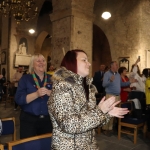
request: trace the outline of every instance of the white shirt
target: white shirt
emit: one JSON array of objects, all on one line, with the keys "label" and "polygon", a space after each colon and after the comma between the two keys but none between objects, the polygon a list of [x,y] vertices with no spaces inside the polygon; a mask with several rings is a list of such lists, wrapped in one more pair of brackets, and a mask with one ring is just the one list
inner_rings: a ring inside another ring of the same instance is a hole
[{"label": "white shirt", "polygon": [[145,91],[145,84],[143,79],[145,78],[140,77],[137,72],[138,68],[137,70],[137,66],[134,66],[133,68],[133,72],[130,73],[129,78],[131,79],[132,78],[137,79],[138,82],[132,83],[131,82],[130,87],[136,87],[136,91],[146,92]]}]

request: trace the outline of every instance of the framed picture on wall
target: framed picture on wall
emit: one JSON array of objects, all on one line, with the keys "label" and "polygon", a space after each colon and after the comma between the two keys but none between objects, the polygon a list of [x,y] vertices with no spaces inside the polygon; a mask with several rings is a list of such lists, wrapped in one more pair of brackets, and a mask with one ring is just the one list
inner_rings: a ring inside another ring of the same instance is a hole
[{"label": "framed picture on wall", "polygon": [[2,51],[1,56],[1,64],[6,64],[6,51]]},{"label": "framed picture on wall", "polygon": [[119,67],[126,67],[128,73],[129,71],[129,57],[119,57]]}]

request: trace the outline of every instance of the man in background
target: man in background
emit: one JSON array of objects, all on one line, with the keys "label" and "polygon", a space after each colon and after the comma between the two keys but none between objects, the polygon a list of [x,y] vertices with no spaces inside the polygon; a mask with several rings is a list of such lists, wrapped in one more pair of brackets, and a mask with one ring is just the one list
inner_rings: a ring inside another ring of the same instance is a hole
[{"label": "man in background", "polygon": [[[130,84],[129,80],[128,82],[122,82],[121,79],[120,74],[118,72],[118,63],[116,61],[112,61],[110,65],[110,70],[109,70],[104,74],[103,83],[104,84],[102,84],[105,89],[106,95],[106,99],[113,96],[116,98],[116,101],[119,101],[120,99],[121,86],[126,87],[124,86],[129,86]],[[111,133],[113,129],[113,122],[114,118],[113,118],[107,123],[109,124],[107,124],[102,127],[103,131],[104,134],[110,136],[111,136]],[[133,82],[135,82],[134,80]]]},{"label": "man in background", "polygon": [[105,66],[104,64],[101,64],[99,68],[99,71],[95,72],[93,79],[93,83],[96,87],[98,91],[98,94],[96,94],[96,98],[98,99],[97,102],[98,105],[100,99],[105,95],[105,90],[103,86],[102,87],[103,78],[104,74]]},{"label": "man in background", "polygon": [[98,93],[103,93],[104,89],[102,85],[103,78],[105,67],[105,65],[101,64],[99,68],[99,71],[95,72],[93,79],[93,83],[96,87],[98,91]]}]

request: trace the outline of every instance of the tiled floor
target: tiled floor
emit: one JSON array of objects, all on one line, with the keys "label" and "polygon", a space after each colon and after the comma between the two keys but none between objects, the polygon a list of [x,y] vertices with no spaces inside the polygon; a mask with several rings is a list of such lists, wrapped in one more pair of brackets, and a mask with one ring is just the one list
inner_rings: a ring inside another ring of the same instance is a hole
[{"label": "tiled floor", "polygon": [[[141,133],[139,133],[136,146],[133,143],[133,136],[122,135],[120,140],[117,139],[117,132],[116,132],[110,137],[105,136],[102,132],[99,136],[98,133],[96,136],[98,144],[100,148],[98,149],[103,150],[150,150],[150,139],[143,139],[143,138]],[[3,118],[15,116],[16,120],[17,135],[17,139],[19,139],[19,118],[20,110],[14,111],[14,109],[13,105],[9,104],[8,103],[6,109],[5,109],[4,105],[5,104],[0,102],[0,118]],[[3,142],[11,141],[11,137],[6,137],[2,136],[1,138],[0,136],[0,143],[5,143]]]},{"label": "tiled floor", "polygon": [[118,140],[117,136],[117,132],[113,134],[114,135],[110,137],[104,136],[106,135],[101,134],[97,136],[97,140],[100,148],[100,150],[150,150],[150,139],[143,139],[142,134],[140,134],[138,135],[137,144],[134,145],[133,142],[133,136],[129,136],[124,134],[125,135],[122,135],[120,140]]}]

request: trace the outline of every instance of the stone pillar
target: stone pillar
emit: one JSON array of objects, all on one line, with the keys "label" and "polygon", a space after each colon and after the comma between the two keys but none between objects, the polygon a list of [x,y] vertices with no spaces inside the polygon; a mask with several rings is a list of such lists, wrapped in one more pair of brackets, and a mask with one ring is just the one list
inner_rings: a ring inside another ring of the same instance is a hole
[{"label": "stone pillar", "polygon": [[67,52],[68,50],[75,49],[80,49],[84,50],[87,54],[89,58],[89,60],[92,64],[92,47],[93,27],[93,19],[94,17],[93,12],[94,0],[86,0],[88,1],[82,0],[70,0],[66,1],[58,0],[54,0],[52,1],[53,5],[53,12],[50,16],[52,23],[52,44],[53,48],[52,53],[52,63],[58,67],[59,67],[61,62],[64,55],[64,51]]}]

